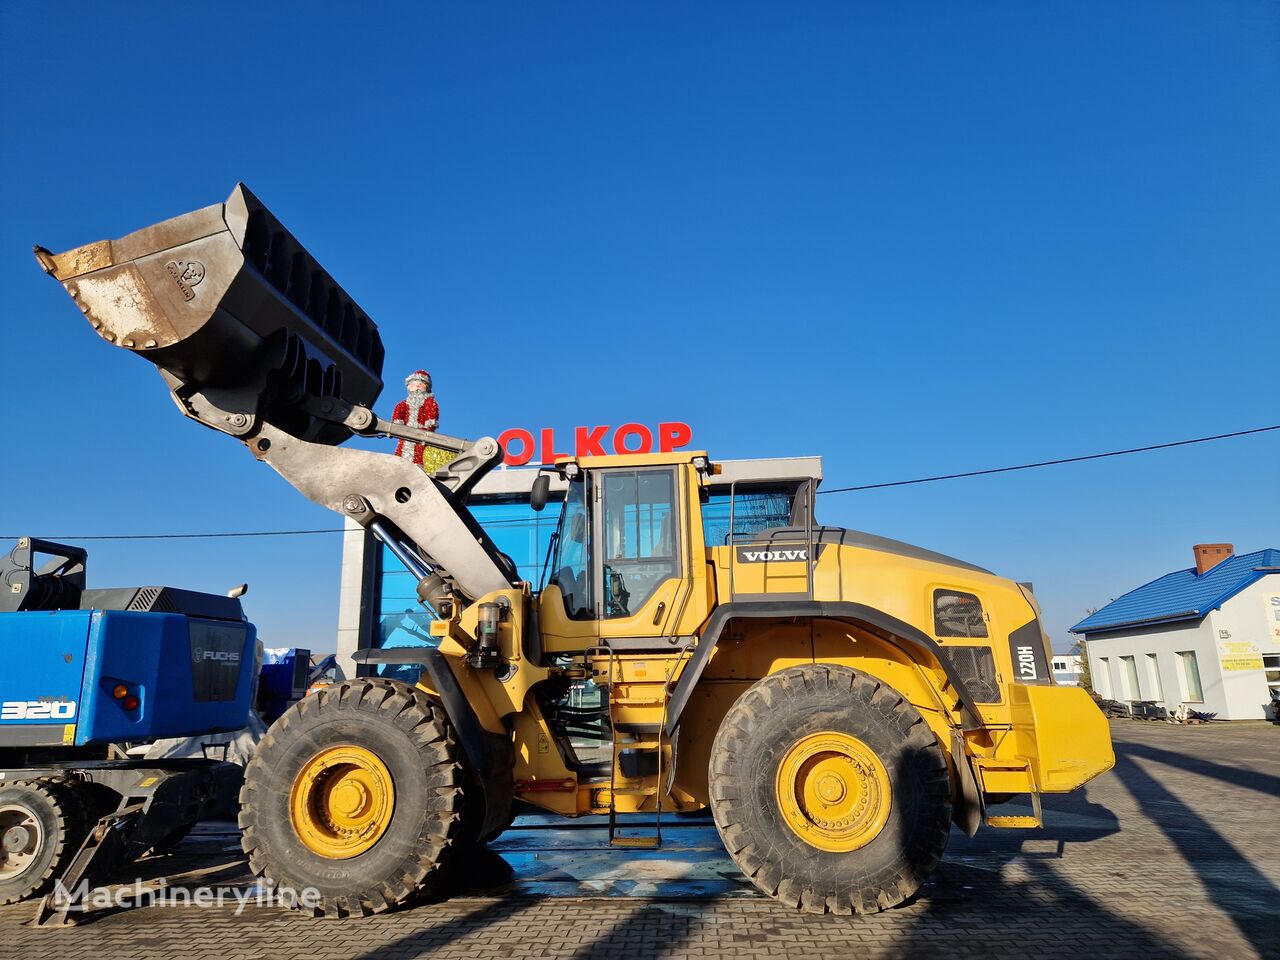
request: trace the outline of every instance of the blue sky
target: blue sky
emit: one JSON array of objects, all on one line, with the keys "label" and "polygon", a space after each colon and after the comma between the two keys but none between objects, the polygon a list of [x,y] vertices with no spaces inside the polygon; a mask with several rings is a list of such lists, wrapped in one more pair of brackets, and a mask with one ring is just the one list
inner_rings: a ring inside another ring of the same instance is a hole
[{"label": "blue sky", "polygon": [[[716,458],[823,454],[828,487],[990,467],[1276,423],[1280,278],[1280,15],[1273,3],[1149,3],[617,4],[3,4],[0,68],[0,286],[6,297],[0,367],[7,398],[0,536],[310,528],[337,524],[227,439],[181,419],[149,366],[102,345],[29,255],[33,241],[58,250],[125,232],[222,199],[245,180],[381,325],[390,384],[420,365],[433,371],[445,432],[472,437],[509,428],[685,419]],[[1193,542],[1231,540],[1240,551],[1280,545],[1280,435],[1010,475],[822,498],[822,519],[919,543],[1034,582],[1056,641],[1087,609],[1190,561]],[[337,606],[339,540],[323,537],[89,544],[95,585],[154,582],[217,590],[249,580],[248,608],[268,644],[331,649]]]}]

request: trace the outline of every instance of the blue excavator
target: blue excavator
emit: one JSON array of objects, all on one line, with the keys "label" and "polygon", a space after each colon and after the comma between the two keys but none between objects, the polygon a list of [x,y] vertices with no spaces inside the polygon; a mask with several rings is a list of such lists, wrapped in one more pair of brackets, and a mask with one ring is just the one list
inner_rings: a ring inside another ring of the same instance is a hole
[{"label": "blue excavator", "polygon": [[86,586],[86,549],[24,536],[0,562],[0,648],[6,664],[0,675],[0,905],[43,895],[37,923],[66,922],[76,889],[95,889],[121,866],[150,852],[165,852],[186,835],[226,779],[239,776],[233,764],[206,758],[150,759],[136,757],[129,748],[159,740],[239,730],[247,724],[255,686],[256,632],[240,605],[243,586],[224,596],[163,586],[93,589]]}]

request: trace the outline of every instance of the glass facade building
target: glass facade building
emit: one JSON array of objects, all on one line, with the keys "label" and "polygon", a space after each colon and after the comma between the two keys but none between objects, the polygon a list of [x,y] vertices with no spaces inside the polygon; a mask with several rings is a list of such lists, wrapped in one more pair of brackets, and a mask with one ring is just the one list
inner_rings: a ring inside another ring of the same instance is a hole
[{"label": "glass facade building", "polygon": [[[556,530],[562,504],[551,500],[541,512],[534,512],[525,498],[496,498],[472,503],[470,507],[472,513],[499,550],[509,556],[517,566],[521,578],[539,586],[552,535]],[[379,607],[378,616],[379,634],[375,646],[385,648],[432,645],[427,626],[434,616],[418,601],[415,592],[417,580],[386,546],[379,545],[378,580]],[[413,682],[422,668],[415,666],[381,665],[377,673]]]},{"label": "glass facade building", "polygon": [[[349,519],[344,534],[336,651],[339,675],[345,678],[375,673],[415,682],[421,671],[420,665],[363,664],[354,658],[358,650],[434,645],[429,629],[435,615],[416,599],[416,578],[370,533]],[[482,478],[468,497],[468,510],[498,549],[512,560],[520,578],[539,590],[548,578],[561,575],[574,559],[564,550],[558,558],[560,570],[543,570],[564,510],[583,509],[580,499],[564,503],[573,486],[553,473],[548,501],[542,512],[532,510],[529,500],[538,468],[496,469]],[[821,463],[816,457],[719,462],[715,481],[704,490],[701,512],[707,544],[718,546],[762,529],[789,525],[796,484],[821,480]],[[617,567],[637,600],[645,593],[645,582],[654,580],[673,524],[674,491],[669,478],[655,480],[648,466],[637,469],[614,468],[603,485],[599,521],[612,567]]]}]

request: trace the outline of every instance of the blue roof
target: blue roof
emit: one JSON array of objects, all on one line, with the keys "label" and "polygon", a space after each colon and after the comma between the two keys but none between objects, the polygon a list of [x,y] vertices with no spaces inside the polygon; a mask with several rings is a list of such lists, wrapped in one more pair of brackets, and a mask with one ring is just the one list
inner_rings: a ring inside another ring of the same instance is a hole
[{"label": "blue roof", "polygon": [[1269,573],[1280,572],[1280,550],[1272,548],[1225,559],[1202,575],[1197,575],[1194,567],[1169,573],[1116,599],[1070,628],[1070,632],[1085,634],[1113,631],[1124,627],[1200,619],[1239,592]]}]

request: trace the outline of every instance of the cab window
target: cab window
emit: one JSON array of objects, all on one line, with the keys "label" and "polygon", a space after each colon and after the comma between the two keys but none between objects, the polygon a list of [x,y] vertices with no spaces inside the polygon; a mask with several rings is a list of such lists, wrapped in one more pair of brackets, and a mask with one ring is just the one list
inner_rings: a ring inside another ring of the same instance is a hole
[{"label": "cab window", "polygon": [[586,489],[586,481],[580,478],[570,483],[555,539],[555,551],[551,566],[553,572],[551,580],[560,590],[566,614],[570,619],[588,619],[592,617],[592,593],[588,562],[588,515]]},{"label": "cab window", "polygon": [[988,638],[987,625],[982,606],[977,596],[967,593],[945,590],[936,590],[934,594],[934,613],[935,635],[940,638],[964,637],[969,638]]},{"label": "cab window", "polygon": [[[749,539],[752,535],[771,528],[786,527],[791,525],[794,495],[792,491],[782,487],[750,487],[741,484],[733,495],[728,492],[712,493],[704,498],[701,511],[706,547],[724,546],[735,539]],[[730,530],[731,517],[734,529]]]},{"label": "cab window", "polygon": [[633,471],[611,471],[603,475],[602,529],[598,544],[602,555],[605,619],[628,617],[639,611],[665,581],[678,576],[674,474],[670,469]]}]

